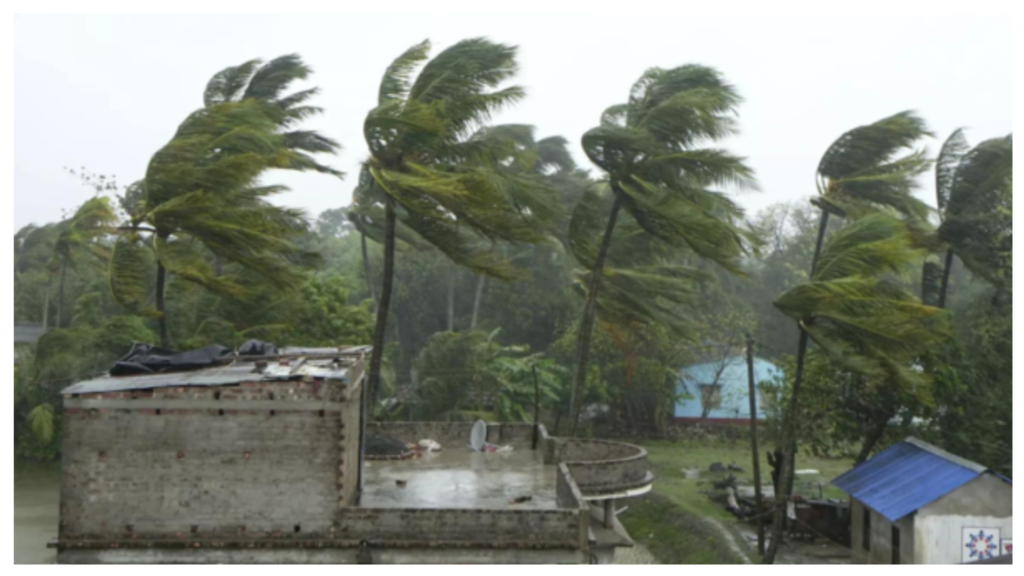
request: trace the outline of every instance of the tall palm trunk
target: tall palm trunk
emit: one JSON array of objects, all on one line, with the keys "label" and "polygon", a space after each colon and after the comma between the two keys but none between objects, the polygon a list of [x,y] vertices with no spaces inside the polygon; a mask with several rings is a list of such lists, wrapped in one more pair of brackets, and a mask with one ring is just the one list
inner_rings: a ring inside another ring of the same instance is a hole
[{"label": "tall palm trunk", "polygon": [[373,301],[374,313],[376,314],[379,308],[378,300],[372,278],[365,233],[361,229],[360,232],[361,249],[364,272],[368,286],[368,290]]},{"label": "tall palm trunk", "polygon": [[168,330],[166,312],[165,300],[166,270],[158,259],[157,264],[156,293],[156,307],[159,313],[158,322],[159,335],[161,342],[161,346],[165,348],[170,348],[172,344]]},{"label": "tall palm trunk", "polygon": [[[394,267],[395,237],[395,216],[394,200],[387,196],[385,203],[384,254],[384,263],[382,284],[369,371],[368,376],[369,398],[374,407],[379,399],[382,360],[389,304],[391,297]],[[367,418],[372,417],[372,412],[368,412]]]},{"label": "tall palm trunk", "polygon": [[60,276],[58,294],[56,326],[58,328],[62,327],[62,320],[64,300],[64,291],[67,263],[66,257],[62,257],[61,260]]},{"label": "tall palm trunk", "polygon": [[478,278],[475,294],[470,326],[470,330],[474,329],[477,323],[479,311],[486,279],[485,275],[480,275]]},{"label": "tall palm trunk", "polygon": [[947,292],[953,261],[954,252],[952,249],[948,249],[946,254],[942,280],[939,294],[937,307],[941,309],[945,308]]},{"label": "tall palm trunk", "polygon": [[51,287],[52,279],[52,275],[48,277],[44,299],[42,319],[42,331],[45,333],[48,329],[49,300],[50,296]]},{"label": "tall palm trunk", "polygon": [[[793,386],[788,413],[783,422],[782,439],[784,459],[780,472],[780,479],[776,487],[775,506],[770,544],[763,558],[765,564],[773,564],[781,541],[784,526],[787,503],[791,492],[795,469],[795,459],[797,448],[796,432],[800,390],[802,382],[809,336],[801,324]],[[822,250],[824,237],[830,214],[829,210],[823,207],[820,219],[815,249],[810,270],[812,278]]]},{"label": "tall palm trunk", "polygon": [[454,287],[456,274],[454,270],[449,276],[449,281],[447,289],[447,329],[450,333],[454,331]]},{"label": "tall palm trunk", "polygon": [[595,320],[597,296],[604,265],[622,202],[620,194],[613,184],[613,192],[615,196],[604,235],[591,274],[591,279],[580,323],[577,344],[577,365],[573,377],[570,401],[571,435],[575,437],[577,430],[580,410],[578,404],[582,402],[582,398],[585,388],[593,326]]}]

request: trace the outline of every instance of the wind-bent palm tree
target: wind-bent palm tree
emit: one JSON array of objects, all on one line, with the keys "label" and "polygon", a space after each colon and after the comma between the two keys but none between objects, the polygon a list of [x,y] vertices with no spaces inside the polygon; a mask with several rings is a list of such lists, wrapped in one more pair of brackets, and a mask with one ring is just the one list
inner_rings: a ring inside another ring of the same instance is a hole
[{"label": "wind-bent palm tree", "polygon": [[[864,377],[912,391],[926,386],[927,376],[911,367],[909,360],[951,335],[948,318],[941,309],[926,305],[886,276],[897,273],[920,256],[907,224],[889,214],[877,213],[865,216],[835,233],[824,245],[817,265],[808,282],[794,287],[775,300],[774,305],[787,316],[797,321],[802,332],[811,338],[831,357],[847,369]],[[792,473],[789,466],[784,466],[776,494],[776,504],[770,545],[764,557],[765,563],[773,563],[781,539],[787,496],[785,488]],[[791,424],[784,430],[785,463],[794,459]],[[792,393],[799,391],[803,375],[802,366],[797,366]],[[796,403],[791,403],[786,419],[797,419]]]},{"label": "wind-bent palm tree", "polygon": [[546,190],[532,177],[497,168],[520,157],[516,143],[507,137],[472,137],[494,112],[521,99],[525,94],[519,86],[497,88],[516,73],[515,48],[478,38],[458,42],[427,62],[412,81],[415,70],[426,59],[430,44],[427,40],[407,50],[389,66],[381,82],[377,107],[370,111],[364,123],[364,133],[371,155],[365,165],[380,193],[383,212],[384,269],[368,381],[370,397],[375,400],[379,392],[382,355],[393,277],[397,219],[456,263],[477,272],[509,280],[520,273],[478,240],[534,243],[544,238],[546,223],[556,216],[556,207]]},{"label": "wind-bent palm tree", "polygon": [[[930,162],[924,149],[912,150],[913,145],[922,138],[931,135],[922,119],[910,111],[904,111],[870,124],[858,127],[843,134],[825,151],[817,170],[817,197],[811,201],[822,210],[810,272],[812,278],[817,269],[830,216],[859,218],[879,211],[900,215],[916,238],[923,236],[930,208],[911,194],[917,185],[915,178],[929,168]],[[784,422],[783,441],[785,458],[777,496],[777,507],[784,507],[795,470],[796,440],[789,432],[795,422]],[[794,384],[790,398],[789,414],[797,414],[802,376],[810,334],[801,326],[797,352]],[[778,526],[773,526],[773,542],[764,558],[765,563],[773,563],[781,532],[781,516],[776,516]],[[901,156],[907,148],[912,151]]]},{"label": "wind-bent palm tree", "polygon": [[[734,224],[742,218],[742,210],[714,187],[725,185],[755,188],[752,172],[741,158],[720,150],[700,146],[736,132],[735,108],[741,100],[735,90],[714,70],[696,64],[670,69],[651,68],[634,84],[627,103],[612,106],[603,113],[600,126],[587,132],[581,140],[587,157],[607,174],[611,205],[600,240],[571,237],[578,259],[589,270],[586,299],[580,322],[570,407],[574,435],[579,415],[578,401],[585,389],[591,338],[601,288],[607,274],[605,265],[621,210],[625,210],[640,229],[669,246],[684,248],[735,273],[740,273],[739,258],[746,253],[753,237]],[[582,229],[592,229],[593,212],[586,207],[580,217]]]},{"label": "wind-bent palm tree", "polygon": [[[969,147],[962,128],[954,131],[943,144],[937,157],[935,169],[935,187],[937,206],[940,223],[945,220],[947,204],[957,168]],[[954,253],[951,247],[946,250],[944,262],[941,272],[935,263],[929,261],[925,262],[922,274],[922,298],[934,300],[939,308],[945,308],[945,303],[949,277],[952,266]],[[941,276],[941,283],[936,291],[934,287]]]},{"label": "wind-bent palm tree", "polygon": [[83,204],[68,221],[68,225],[57,238],[50,266],[59,269],[59,278],[56,327],[62,327],[65,279],[68,267],[75,268],[78,254],[84,251],[105,262],[109,257],[110,252],[107,247],[97,243],[98,239],[111,233],[116,222],[117,218],[110,204],[110,199],[106,197],[94,197]]},{"label": "wind-bent palm tree", "polygon": [[938,206],[942,223],[939,228],[939,238],[948,245],[938,296],[938,306],[944,309],[954,252],[971,271],[997,285],[1001,282],[993,273],[1001,267],[1002,254],[1010,250],[1012,235],[1012,223],[1001,215],[1000,209],[1010,196],[1004,192],[1012,185],[1012,135],[986,140],[970,150],[961,130],[957,130],[948,139],[939,157],[936,173],[936,189]]},{"label": "wind-bent palm tree", "polygon": [[[221,71],[210,80],[204,94],[205,107],[189,116],[169,143],[152,157],[145,179],[130,186],[122,203],[131,218],[115,248],[111,264],[111,286],[116,300],[128,308],[157,317],[162,346],[170,346],[165,303],[166,274],[170,273],[230,297],[243,297],[244,289],[231,279],[222,277],[207,262],[200,246],[219,260],[239,263],[281,288],[295,287],[302,281],[297,269],[317,262],[317,255],[301,250],[289,240],[309,228],[301,211],[276,207],[265,198],[288,189],[282,186],[259,186],[258,179],[267,169],[311,170],[340,177],[344,174],[316,161],[311,154],[336,152],[340,145],[314,131],[294,129],[296,124],[322,110],[305,102],[318,92],[316,88],[284,95],[291,82],[309,77],[310,70],[297,55],[287,55],[263,65],[257,59]],[[150,233],[157,266],[155,310],[143,305],[146,299],[145,276],[141,232]]]},{"label": "wind-bent palm tree", "polygon": [[[289,240],[309,228],[301,211],[273,206],[265,198],[286,189],[281,186],[257,186],[257,178],[269,168],[302,169],[299,153],[289,149],[274,117],[261,102],[249,99],[215,105],[193,113],[179,128],[173,139],[152,157],[144,180],[135,185],[137,199],[128,222],[115,244],[111,259],[110,278],[112,295],[122,305],[137,312],[158,317],[162,345],[170,346],[164,292],[168,272],[219,293],[238,298],[244,295],[243,287],[228,277],[218,276],[205,257],[207,253],[258,273],[275,286],[285,288],[298,285],[302,277],[296,268],[316,263],[318,256],[300,249]],[[157,265],[155,310],[145,304],[147,297],[144,246],[153,250]],[[142,243],[142,233],[150,234],[149,242]]]}]

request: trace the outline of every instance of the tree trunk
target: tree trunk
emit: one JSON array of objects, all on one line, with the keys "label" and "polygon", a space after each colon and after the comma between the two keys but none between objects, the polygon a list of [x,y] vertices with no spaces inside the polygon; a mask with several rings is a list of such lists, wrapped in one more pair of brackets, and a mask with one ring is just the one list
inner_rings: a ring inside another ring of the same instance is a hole
[{"label": "tree trunk", "polygon": [[375,315],[378,311],[379,305],[372,277],[365,234],[361,229],[360,232],[361,249],[364,272],[366,279],[369,293],[373,302],[373,308]]},{"label": "tree trunk", "polygon": [[942,280],[939,294],[937,307],[941,309],[945,308],[948,285],[953,261],[954,251],[950,248],[946,254]]},{"label": "tree trunk", "polygon": [[757,520],[758,552],[764,556],[765,550],[765,537],[761,485],[761,480],[757,431],[757,407],[756,388],[754,370],[754,339],[747,333],[746,348],[746,356],[748,372],[748,388],[750,420],[751,447],[753,459],[753,469],[755,488],[755,509],[757,513]]},{"label": "tree trunk", "polygon": [[[385,200],[384,257],[384,265],[381,292],[374,335],[368,379],[371,406],[376,406],[379,399],[381,384],[381,370],[387,320],[392,288],[394,268],[395,236],[395,215],[394,200],[388,196]],[[368,410],[367,419],[373,416],[372,410]]]},{"label": "tree trunk", "polygon": [[48,329],[49,302],[51,287],[52,279],[52,275],[48,277],[44,298],[44,302],[42,320],[42,330],[44,334]]},{"label": "tree trunk", "polygon": [[481,274],[478,278],[472,312],[470,330],[474,329],[477,323],[479,311],[486,280],[486,276]]},{"label": "tree trunk", "polygon": [[861,450],[855,460],[854,465],[856,466],[864,462],[870,455],[874,448],[883,436],[891,415],[881,415],[881,419],[876,422],[873,422],[867,433]]},{"label": "tree trunk", "polygon": [[456,271],[453,270],[451,274],[449,274],[449,281],[447,289],[447,332],[454,332],[454,290]]},{"label": "tree trunk", "polygon": [[58,295],[56,325],[57,329],[62,327],[63,310],[64,300],[64,291],[67,265],[67,261],[66,257],[62,257],[61,262]]},{"label": "tree trunk", "polygon": [[580,322],[577,344],[577,364],[573,377],[573,382],[571,390],[570,405],[571,436],[576,437],[580,411],[578,404],[582,403],[582,399],[585,389],[592,333],[596,312],[596,301],[604,265],[622,202],[619,193],[613,188],[615,196],[604,235],[592,271],[592,276]]},{"label": "tree trunk", "polygon": [[[788,414],[784,417],[781,442],[784,449],[784,461],[775,495],[775,507],[770,544],[763,558],[765,564],[773,564],[781,541],[785,520],[786,506],[792,489],[797,448],[797,436],[796,431],[798,419],[799,397],[809,337],[803,326],[799,325],[800,332],[794,381]],[[822,209],[815,249],[812,260],[810,277],[813,277],[820,255],[829,217],[828,210]]]},{"label": "tree trunk", "polygon": [[168,330],[166,313],[165,298],[166,270],[158,259],[157,264],[156,295],[156,306],[159,313],[158,322],[159,335],[161,342],[161,347],[170,349],[172,345]]}]

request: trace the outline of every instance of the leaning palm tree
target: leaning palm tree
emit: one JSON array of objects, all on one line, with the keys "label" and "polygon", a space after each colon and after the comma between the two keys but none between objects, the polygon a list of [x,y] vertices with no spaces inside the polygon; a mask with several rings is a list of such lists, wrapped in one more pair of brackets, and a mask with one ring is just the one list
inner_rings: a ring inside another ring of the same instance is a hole
[{"label": "leaning palm tree", "polygon": [[377,106],[367,114],[363,131],[371,154],[365,165],[381,195],[378,207],[383,209],[383,274],[368,381],[370,399],[378,396],[384,339],[393,279],[397,220],[456,263],[477,272],[509,280],[522,274],[478,240],[533,243],[544,238],[545,224],[557,214],[550,195],[531,177],[496,169],[517,152],[509,138],[472,138],[491,114],[521,99],[525,93],[519,86],[498,87],[516,73],[515,48],[479,38],[461,41],[438,54],[413,76],[420,64],[428,58],[429,42],[425,41],[407,50],[388,67],[381,82]]},{"label": "leaning palm tree", "polygon": [[[120,304],[134,311],[157,317],[162,345],[170,346],[165,300],[166,276],[170,273],[224,295],[242,298],[245,289],[231,278],[218,275],[208,261],[208,255],[242,265],[281,289],[298,285],[303,278],[298,269],[318,261],[316,255],[301,249],[289,240],[309,228],[301,211],[278,207],[265,199],[286,189],[281,186],[259,186],[257,180],[267,169],[315,169],[295,158],[301,154],[289,148],[273,113],[261,102],[251,99],[219,104],[196,111],[183,122],[172,140],[152,157],[144,179],[127,191],[134,199],[128,224],[122,227],[110,260],[111,293]],[[157,265],[155,309],[148,305],[145,249],[151,249]]]},{"label": "leaning palm tree", "polygon": [[62,327],[65,282],[68,267],[76,268],[79,254],[85,253],[93,256],[104,262],[109,258],[109,248],[97,241],[112,232],[117,219],[108,197],[95,197],[82,204],[68,221],[67,225],[57,238],[50,264],[51,268],[59,268],[59,277],[56,327]]},{"label": "leaning palm tree", "polygon": [[[913,390],[926,386],[926,375],[912,368],[909,361],[950,335],[948,319],[942,310],[924,304],[887,276],[900,273],[920,255],[908,225],[891,214],[876,213],[867,215],[838,231],[824,245],[808,282],[798,285],[777,298],[774,303],[779,310],[797,322],[800,329],[833,359],[852,372],[888,385]],[[785,417],[789,424],[783,427],[784,461],[787,465],[795,460],[795,421],[799,418],[797,398],[803,379],[803,362],[797,364],[791,394],[791,402]],[[792,476],[792,466],[782,466],[776,494],[776,506],[771,543],[764,557],[765,563],[773,563],[780,542],[787,494],[785,489]]]},{"label": "leaning palm tree", "polygon": [[[816,181],[818,196],[810,201],[821,209],[818,232],[810,269],[812,276],[816,268],[831,215],[856,218],[879,211],[900,215],[915,233],[914,237],[916,242],[927,236],[925,232],[930,209],[926,204],[913,196],[913,191],[917,186],[916,177],[928,169],[931,163],[924,149],[913,150],[913,146],[922,138],[930,135],[923,120],[910,111],[904,111],[870,124],[855,128],[845,133],[830,145],[819,162]],[[797,372],[801,371],[807,351],[808,334],[801,329],[796,358]],[[795,389],[790,400],[794,414],[799,397],[799,389]],[[786,463],[792,473],[795,462]]]},{"label": "leaning palm tree", "polygon": [[[910,111],[904,111],[870,124],[855,128],[845,133],[832,143],[820,160],[817,171],[817,196],[811,202],[821,209],[818,232],[810,269],[811,277],[815,273],[831,215],[856,218],[879,211],[900,215],[915,233],[914,238],[923,238],[930,209],[913,195],[917,177],[931,166],[924,149],[913,150],[913,146],[922,138],[930,135],[923,120]],[[796,357],[796,374],[802,374],[807,351],[809,334],[801,328]],[[795,469],[796,446],[785,446],[788,457],[783,466],[784,475],[792,479]],[[797,414],[800,388],[796,384],[791,392],[789,414]],[[788,492],[789,481],[780,484],[782,494]],[[765,557],[768,564],[774,561],[774,547],[772,554]]]},{"label": "leaning palm tree", "polygon": [[741,98],[716,70],[694,64],[670,69],[653,68],[644,73],[631,90],[628,102],[610,107],[602,114],[601,125],[583,135],[582,146],[589,159],[605,172],[612,199],[602,235],[581,261],[589,272],[585,303],[580,320],[570,405],[574,435],[579,413],[578,401],[585,389],[591,338],[601,289],[607,275],[605,265],[621,210],[625,210],[643,231],[667,245],[683,248],[730,271],[740,273],[739,259],[747,252],[752,236],[736,224],[742,217],[742,210],[715,187],[726,185],[755,188],[752,172],[742,159],[724,151],[700,146],[736,132],[735,109]]},{"label": "leaning palm tree", "polygon": [[[937,199],[942,223],[939,228],[939,238],[948,245],[938,298],[938,307],[944,308],[954,252],[973,273],[998,285],[1001,281],[995,274],[1001,267],[1003,255],[1011,249],[1012,223],[1002,209],[1011,196],[1006,192],[1012,185],[1012,135],[988,140],[969,150],[961,130],[957,130],[947,142],[940,157],[937,173]],[[952,149],[954,153],[946,154],[947,149]]]}]

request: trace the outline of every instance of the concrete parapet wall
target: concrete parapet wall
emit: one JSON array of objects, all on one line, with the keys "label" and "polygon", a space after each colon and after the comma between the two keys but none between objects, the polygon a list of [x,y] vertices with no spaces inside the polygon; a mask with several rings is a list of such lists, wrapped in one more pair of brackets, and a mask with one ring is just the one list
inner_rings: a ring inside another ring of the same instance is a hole
[{"label": "concrete parapet wall", "polygon": [[585,439],[571,439],[551,437],[545,441],[544,452],[545,463],[564,463],[570,472],[573,480],[585,496],[590,496],[627,490],[643,486],[651,482],[653,478],[648,469],[647,451],[641,447],[616,441]]},{"label": "concrete parapet wall", "polygon": [[487,547],[508,547],[546,549],[551,548],[580,548],[580,528],[582,513],[578,509],[532,510],[466,509],[386,508],[345,507],[337,512],[338,526],[337,533],[340,538],[354,538],[375,544],[400,543],[406,547],[440,547],[470,544]]},{"label": "concrete parapet wall", "polygon": [[[366,424],[367,431],[373,431],[391,436],[408,443],[413,443],[423,439],[432,439],[442,444],[443,449],[449,448],[460,449],[468,446],[474,422],[381,422]],[[487,423],[487,442],[502,445],[510,445],[516,448],[529,448],[532,443],[534,425],[527,423]],[[542,424],[540,430],[540,443],[548,436]],[[539,442],[538,449],[542,448]]]}]

